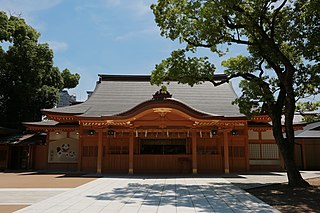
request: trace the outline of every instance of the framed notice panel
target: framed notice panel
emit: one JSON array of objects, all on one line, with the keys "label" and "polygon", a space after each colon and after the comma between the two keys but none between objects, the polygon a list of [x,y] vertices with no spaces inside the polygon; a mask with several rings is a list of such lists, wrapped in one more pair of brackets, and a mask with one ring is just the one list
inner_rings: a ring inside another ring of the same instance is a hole
[{"label": "framed notice panel", "polygon": [[78,151],[79,149],[78,140],[71,138],[64,138],[58,140],[49,142],[48,157],[48,162],[51,163],[76,163],[78,158]]}]

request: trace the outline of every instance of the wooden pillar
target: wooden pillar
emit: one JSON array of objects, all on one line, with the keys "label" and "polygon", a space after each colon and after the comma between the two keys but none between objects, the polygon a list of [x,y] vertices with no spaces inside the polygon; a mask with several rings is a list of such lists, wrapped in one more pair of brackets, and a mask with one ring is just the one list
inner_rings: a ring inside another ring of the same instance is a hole
[{"label": "wooden pillar", "polygon": [[246,171],[249,171],[250,170],[249,155],[249,143],[248,126],[246,126],[245,131],[246,132],[245,135],[245,153],[246,167]]},{"label": "wooden pillar", "polygon": [[[308,169],[307,166],[308,168],[307,163],[306,157],[306,153],[305,149],[306,151],[305,139],[302,139],[302,152],[303,160],[302,158],[303,164],[303,168],[304,170]],[[284,167],[284,161],[283,163],[283,169]]]},{"label": "wooden pillar", "polygon": [[102,170],[102,161],[103,145],[103,131],[104,130],[100,129],[98,131],[98,145],[97,162],[97,174],[101,174]]},{"label": "wooden pillar", "polygon": [[82,171],[82,160],[83,144],[83,130],[81,126],[80,127],[78,134],[78,151],[79,149],[78,154],[78,172]]},{"label": "wooden pillar", "polygon": [[133,174],[133,168],[134,152],[134,136],[132,132],[130,132],[129,137],[129,167],[128,174]]},{"label": "wooden pillar", "polygon": [[229,169],[229,142],[228,131],[225,131],[223,132],[224,136],[224,170],[225,174],[229,174],[230,170]]},{"label": "wooden pillar", "polygon": [[196,131],[195,131],[193,132],[192,133],[192,172],[193,174],[197,174],[197,146]]},{"label": "wooden pillar", "polygon": [[28,148],[29,148],[28,153],[28,164],[27,168],[30,169],[32,169],[32,157],[33,149],[33,145],[30,145],[29,143]]},{"label": "wooden pillar", "polygon": [[12,146],[9,146],[7,143],[7,163],[6,168],[8,169],[10,166],[11,162],[11,158],[12,152],[11,154],[12,150]]},{"label": "wooden pillar", "polygon": [[7,150],[6,155],[6,165],[5,169],[8,169],[9,167],[9,154],[10,148],[9,150],[9,146],[7,143],[6,148],[6,152]]}]

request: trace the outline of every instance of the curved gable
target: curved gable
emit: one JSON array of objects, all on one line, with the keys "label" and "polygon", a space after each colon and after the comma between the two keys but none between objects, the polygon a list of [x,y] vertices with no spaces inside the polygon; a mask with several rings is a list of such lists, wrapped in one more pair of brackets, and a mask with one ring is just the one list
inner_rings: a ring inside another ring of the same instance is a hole
[{"label": "curved gable", "polygon": [[192,108],[185,104],[177,100],[171,99],[166,99],[164,100],[151,100],[141,103],[125,112],[120,113],[116,115],[115,116],[115,117],[119,117],[126,118],[134,117],[140,114],[144,114],[149,111],[158,112],[156,113],[176,111],[176,113],[188,118],[190,117],[197,118],[206,119],[204,118],[213,119],[211,118],[221,119],[224,117],[222,116],[209,114],[204,112],[202,112]]}]

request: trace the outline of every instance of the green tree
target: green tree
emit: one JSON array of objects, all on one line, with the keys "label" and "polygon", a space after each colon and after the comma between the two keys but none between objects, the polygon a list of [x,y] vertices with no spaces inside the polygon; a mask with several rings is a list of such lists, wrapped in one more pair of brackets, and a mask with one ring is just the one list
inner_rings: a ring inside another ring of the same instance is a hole
[{"label": "green tree", "polygon": [[5,12],[0,12],[0,40],[1,44],[0,49],[0,125],[13,128],[21,128],[21,121],[37,121],[41,120],[41,114],[40,109],[53,107],[57,102],[59,98],[59,92],[64,88],[72,88],[77,85],[80,77],[78,74],[72,74],[66,69],[61,73],[58,68],[53,66],[53,53],[47,44],[41,44],[37,42],[40,35],[35,29],[25,23],[23,18],[12,16],[8,17]]},{"label": "green tree", "polygon": [[[306,96],[319,94],[320,26],[319,0],[298,0],[294,1],[286,0],[279,1],[273,0],[158,0],[157,4],[151,6],[157,23],[161,31],[161,35],[174,40],[178,39],[181,43],[186,44],[185,48],[173,51],[170,57],[157,64],[152,74],[152,84],[160,84],[164,81],[177,80],[182,83],[193,85],[206,81],[211,81],[215,86],[228,82],[234,78],[239,77],[243,79],[240,84],[242,95],[234,101],[239,107],[241,112],[249,116],[262,113],[268,114],[272,120],[273,126],[273,135],[283,157],[290,186],[307,186],[308,184],[301,176],[294,162],[294,136],[293,119],[296,106],[296,101]],[[206,48],[219,55],[225,54],[227,45],[246,45],[249,55],[230,58],[222,63],[225,68],[224,72],[227,76],[224,80],[213,81],[215,67],[207,57],[191,57],[200,48]],[[283,136],[281,119],[283,115],[285,119]]]},{"label": "green tree", "polygon": [[320,119],[320,114],[319,112],[315,112],[320,106],[320,101],[312,102],[308,101],[306,102],[298,102],[296,107],[296,111],[300,113],[303,117],[303,121],[308,123],[313,122],[319,121]]}]

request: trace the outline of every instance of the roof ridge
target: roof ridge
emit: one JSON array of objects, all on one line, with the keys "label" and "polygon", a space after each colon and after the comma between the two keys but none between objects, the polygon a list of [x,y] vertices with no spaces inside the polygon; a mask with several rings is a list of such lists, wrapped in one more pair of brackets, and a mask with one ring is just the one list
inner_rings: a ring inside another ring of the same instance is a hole
[{"label": "roof ridge", "polygon": [[[133,75],[127,74],[121,75],[103,74],[98,74],[99,78],[99,82],[104,81],[150,81],[151,79],[151,75]],[[215,74],[213,78],[213,80],[217,80],[217,81],[225,79],[228,76],[224,74]],[[176,80],[169,80],[172,81],[178,81]]]},{"label": "roof ridge", "polygon": [[114,75],[102,74],[98,74],[100,83],[102,81],[150,81],[151,75]]}]

